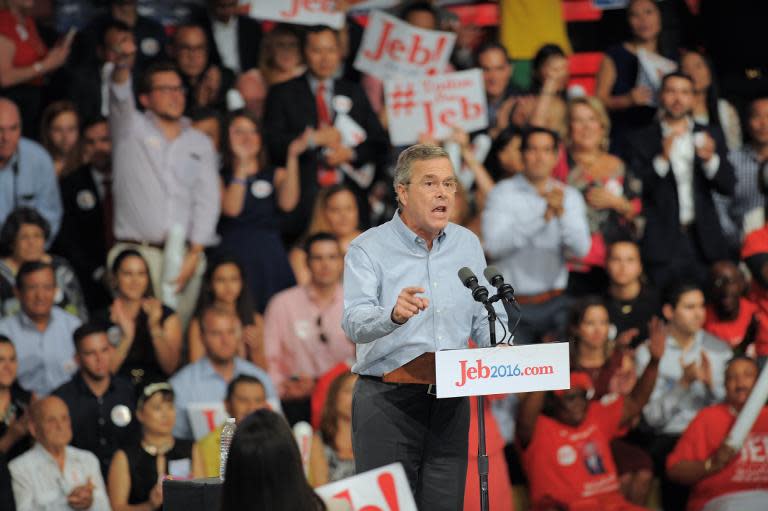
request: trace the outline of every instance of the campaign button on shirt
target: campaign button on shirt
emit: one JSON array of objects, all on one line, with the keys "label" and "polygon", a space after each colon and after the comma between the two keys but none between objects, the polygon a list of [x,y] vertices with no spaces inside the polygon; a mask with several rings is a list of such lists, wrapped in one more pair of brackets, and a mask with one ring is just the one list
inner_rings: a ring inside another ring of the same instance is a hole
[{"label": "campaign button on shirt", "polygon": [[262,199],[268,197],[272,194],[273,190],[273,186],[270,182],[263,180],[255,180],[251,185],[251,193],[258,199]]}]

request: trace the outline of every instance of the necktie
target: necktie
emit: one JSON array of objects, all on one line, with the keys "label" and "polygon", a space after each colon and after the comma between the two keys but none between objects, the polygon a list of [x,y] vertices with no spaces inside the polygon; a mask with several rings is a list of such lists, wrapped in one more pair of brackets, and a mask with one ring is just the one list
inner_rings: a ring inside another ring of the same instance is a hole
[{"label": "necktie", "polygon": [[[331,118],[325,98],[326,88],[324,82],[319,82],[316,91],[316,105],[318,121],[318,128],[326,127],[331,125]],[[322,187],[332,186],[338,182],[336,169],[328,167],[321,161],[318,167],[318,172],[317,176],[318,184]],[[322,161],[322,152],[320,154]]]}]

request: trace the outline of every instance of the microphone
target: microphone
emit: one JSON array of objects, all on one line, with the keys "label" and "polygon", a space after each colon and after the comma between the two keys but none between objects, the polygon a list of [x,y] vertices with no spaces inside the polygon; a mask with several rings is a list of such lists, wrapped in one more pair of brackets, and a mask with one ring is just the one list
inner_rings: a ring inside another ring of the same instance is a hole
[{"label": "microphone", "polygon": [[494,266],[488,266],[484,271],[484,275],[488,282],[498,290],[498,294],[508,301],[511,302],[515,302],[514,290],[512,286],[504,282],[504,279],[500,271]]},{"label": "microphone", "polygon": [[472,291],[473,300],[483,303],[487,303],[489,295],[488,291],[485,287],[478,284],[478,280],[475,274],[467,267],[463,267],[458,271],[458,275],[463,285]]}]

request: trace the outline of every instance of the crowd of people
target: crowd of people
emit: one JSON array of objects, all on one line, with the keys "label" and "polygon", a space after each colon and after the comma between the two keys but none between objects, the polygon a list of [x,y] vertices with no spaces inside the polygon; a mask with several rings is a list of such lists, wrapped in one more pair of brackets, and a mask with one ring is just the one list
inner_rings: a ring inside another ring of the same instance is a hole
[{"label": "crowd of people", "polygon": [[[491,457],[491,509],[514,509],[512,486],[523,489],[532,510],[703,509],[712,502],[753,510],[768,491],[765,450],[768,421],[763,411],[740,453],[723,442],[768,357],[768,231],[764,211],[768,154],[768,89],[731,103],[721,95],[708,49],[662,45],[662,11],[654,0],[630,0],[626,9],[629,38],[605,49],[592,96],[569,84],[568,49],[544,40],[531,60],[530,88],[515,86],[510,51],[491,33],[457,26],[447,11],[426,1],[407,2],[387,12],[420,29],[457,31],[459,38],[446,72],[479,67],[487,101],[487,129],[468,133],[457,124],[446,141],[422,133],[419,142],[428,158],[449,154],[457,178],[399,182],[393,167],[403,148],[390,145],[383,82],[352,66],[364,29],[351,14],[342,29],[266,22],[245,16],[235,0],[207,0],[174,27],[139,14],[136,0],[112,0],[77,31],[49,34],[29,13],[33,0],[0,1],[0,510],[75,509],[161,509],[163,479],[219,476],[219,445],[224,419],[233,416],[242,429],[235,441],[247,454],[230,457],[227,475],[249,469],[256,483],[234,475],[225,490],[224,509],[320,509],[325,506],[310,489],[355,474],[355,449],[386,449],[352,442],[352,398],[360,386],[351,366],[386,369],[374,343],[354,345],[344,328],[369,333],[390,328],[357,316],[342,328],[346,286],[359,286],[358,302],[371,293],[369,267],[382,264],[393,276],[408,270],[397,263],[417,235],[401,222],[391,235],[367,236],[358,246],[377,245],[386,256],[380,261],[349,245],[369,228],[398,217],[398,189],[416,188],[427,197],[451,196],[450,219],[479,236],[484,254],[515,287],[521,316],[512,341],[522,345],[566,339],[572,345],[570,390],[493,397],[486,419]],[[470,453],[464,509],[478,509],[476,423],[467,439],[450,439]],[[308,421],[315,431],[308,453],[296,451],[288,425]],[[353,146],[335,122],[341,113],[366,134]],[[270,474],[252,458],[279,453],[290,453]],[[433,289],[465,263],[440,261],[457,268],[421,283]],[[356,409],[376,404],[374,394],[356,397]],[[648,78],[647,62],[661,62],[658,75]],[[391,321],[407,320],[393,300]]]}]

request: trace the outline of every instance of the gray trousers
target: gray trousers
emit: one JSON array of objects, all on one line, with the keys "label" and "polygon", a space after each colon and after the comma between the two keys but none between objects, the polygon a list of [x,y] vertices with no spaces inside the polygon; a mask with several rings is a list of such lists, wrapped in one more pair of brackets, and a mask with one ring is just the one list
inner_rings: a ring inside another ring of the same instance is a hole
[{"label": "gray trousers", "polygon": [[427,511],[462,511],[464,491],[467,474],[468,436],[470,407],[468,398],[438,399],[427,392],[427,385],[390,384],[361,376],[355,384],[352,407],[352,436],[356,470],[360,473],[398,461],[402,463],[419,509]]}]

